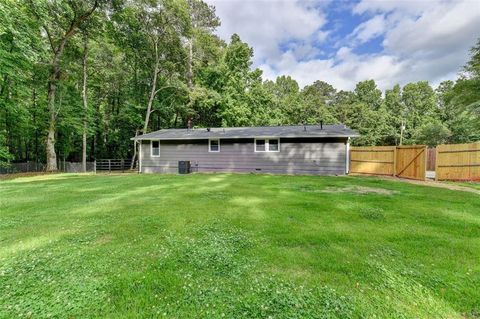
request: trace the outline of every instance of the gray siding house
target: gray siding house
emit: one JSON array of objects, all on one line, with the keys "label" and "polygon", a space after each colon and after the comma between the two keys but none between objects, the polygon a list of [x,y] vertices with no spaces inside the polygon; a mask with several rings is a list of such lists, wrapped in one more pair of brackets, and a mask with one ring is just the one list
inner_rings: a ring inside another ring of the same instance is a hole
[{"label": "gray siding house", "polygon": [[253,172],[262,173],[334,175],[340,175],[348,173],[348,160],[349,138],[359,136],[356,132],[343,125],[302,125],[298,126],[241,127],[229,128],[164,129],[132,138],[139,143],[139,163],[138,168],[140,173],[177,173],[179,169],[179,161],[190,161],[191,172]]}]

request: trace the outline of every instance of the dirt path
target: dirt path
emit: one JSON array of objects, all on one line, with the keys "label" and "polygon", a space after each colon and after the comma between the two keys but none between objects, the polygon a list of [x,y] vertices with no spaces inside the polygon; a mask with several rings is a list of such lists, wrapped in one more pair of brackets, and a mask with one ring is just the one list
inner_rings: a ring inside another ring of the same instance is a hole
[{"label": "dirt path", "polygon": [[480,195],[480,190],[464,186],[433,181],[431,180],[424,181],[414,180],[404,179],[389,177],[382,177],[382,179],[390,180],[409,183],[417,185],[429,186],[432,187],[443,188],[451,190],[464,191],[474,193]]}]

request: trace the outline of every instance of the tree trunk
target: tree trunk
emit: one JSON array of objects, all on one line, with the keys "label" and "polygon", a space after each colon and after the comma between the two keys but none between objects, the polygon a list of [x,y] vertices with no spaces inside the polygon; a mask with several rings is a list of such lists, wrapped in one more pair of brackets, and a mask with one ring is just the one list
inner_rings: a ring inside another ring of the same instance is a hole
[{"label": "tree trunk", "polygon": [[34,87],[32,91],[32,101],[33,113],[32,111],[33,119],[33,125],[35,129],[34,132],[34,147],[35,161],[37,164],[39,160],[38,147],[38,139],[39,133],[37,119],[37,99],[36,88]]},{"label": "tree trunk", "polygon": [[[47,160],[46,171],[57,171],[57,158],[55,150],[56,117],[55,97],[57,84],[60,78],[60,62],[66,43],[75,33],[79,25],[91,16],[98,6],[98,0],[96,0],[91,9],[85,12],[81,15],[74,15],[75,19],[70,24],[64,35],[60,38],[57,46],[54,41],[52,35],[48,27],[44,25],[43,27],[49,40],[53,56],[47,88],[47,97],[49,112],[50,113],[49,124],[46,142],[46,154]],[[32,1],[29,3],[34,7],[34,2]]]},{"label": "tree trunk", "polygon": [[87,136],[88,116],[88,112],[87,89],[87,69],[88,47],[88,35],[85,35],[84,40],[84,48],[82,60],[83,74],[83,81],[82,94],[84,110],[83,126],[82,139],[82,173],[87,171],[86,167],[87,155]]},{"label": "tree trunk", "polygon": [[189,49],[188,60],[187,82],[188,88],[191,90],[193,87],[193,38],[191,39],[189,39],[188,44]]},{"label": "tree trunk", "polygon": [[57,82],[60,77],[59,57],[57,52],[54,57],[52,65],[52,70],[49,78],[47,90],[47,97],[49,113],[49,123],[47,136],[46,143],[46,161],[47,159],[46,168],[47,171],[55,171],[58,169],[57,164],[57,156],[55,150],[56,117],[55,99]]},{"label": "tree trunk", "polygon": [[[137,156],[137,141],[134,141],[134,153],[132,157],[130,169],[133,170],[135,161]],[[135,137],[139,136],[138,135],[138,130],[136,130]]]},{"label": "tree trunk", "polygon": [[159,64],[158,43],[156,40],[154,44],[155,48],[155,63],[153,77],[152,81],[150,94],[148,102],[143,131],[142,133],[145,134],[147,133],[150,115],[152,111],[153,102],[155,98],[156,92],[157,83],[159,68]]},{"label": "tree trunk", "polygon": [[179,112],[177,108],[175,115],[174,122],[174,128],[178,128],[177,127]]}]

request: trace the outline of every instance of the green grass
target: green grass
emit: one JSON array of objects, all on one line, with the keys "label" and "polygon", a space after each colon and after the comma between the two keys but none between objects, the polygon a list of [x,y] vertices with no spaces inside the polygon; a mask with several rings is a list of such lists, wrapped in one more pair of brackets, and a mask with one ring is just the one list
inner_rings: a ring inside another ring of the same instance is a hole
[{"label": "green grass", "polygon": [[0,318],[26,317],[91,318],[98,317],[123,318],[379,318],[478,318],[480,314],[480,196],[470,193],[368,178],[252,175],[194,174],[185,176],[155,175],[96,176],[92,175],[55,175],[21,178],[0,182]]}]

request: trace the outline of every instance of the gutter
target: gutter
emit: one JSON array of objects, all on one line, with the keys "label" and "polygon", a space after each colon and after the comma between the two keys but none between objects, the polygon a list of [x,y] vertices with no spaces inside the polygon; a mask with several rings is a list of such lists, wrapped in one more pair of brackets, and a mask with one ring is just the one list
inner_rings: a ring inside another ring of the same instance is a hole
[{"label": "gutter", "polygon": [[130,140],[135,141],[135,140],[139,141],[144,140],[202,140],[219,138],[226,139],[239,139],[262,138],[346,138],[359,137],[359,134],[351,135],[316,135],[318,136],[313,135],[303,136],[305,135],[300,136],[296,135],[276,136],[234,136],[207,136],[197,137],[199,136],[191,137],[163,137],[159,136],[145,137],[140,136],[131,138]]}]

